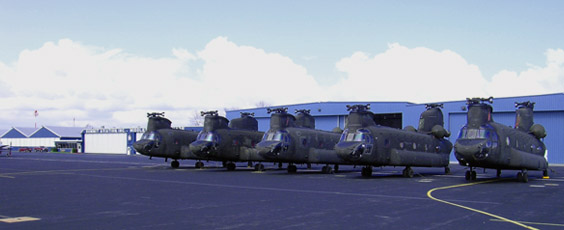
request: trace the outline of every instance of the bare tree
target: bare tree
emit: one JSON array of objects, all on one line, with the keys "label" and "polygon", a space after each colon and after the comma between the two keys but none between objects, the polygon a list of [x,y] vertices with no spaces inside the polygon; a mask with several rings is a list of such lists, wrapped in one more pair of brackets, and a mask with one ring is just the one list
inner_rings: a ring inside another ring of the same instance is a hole
[{"label": "bare tree", "polygon": [[258,108],[261,108],[268,107],[271,105],[266,102],[261,100],[261,101],[258,102],[254,105]]},{"label": "bare tree", "polygon": [[203,126],[204,121],[204,117],[202,116],[201,115],[198,111],[194,111],[190,117],[189,116],[190,123],[191,125],[196,126]]}]

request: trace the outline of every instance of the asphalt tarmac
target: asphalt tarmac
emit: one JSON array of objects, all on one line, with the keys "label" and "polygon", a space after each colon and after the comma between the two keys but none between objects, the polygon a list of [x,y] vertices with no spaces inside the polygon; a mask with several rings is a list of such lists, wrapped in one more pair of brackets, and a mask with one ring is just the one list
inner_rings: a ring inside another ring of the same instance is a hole
[{"label": "asphalt tarmac", "polygon": [[529,171],[529,183],[516,182],[516,171],[503,171],[500,179],[495,178],[495,170],[478,170],[478,181],[470,184],[464,180],[465,167],[451,164],[451,175],[444,175],[444,168],[414,168],[414,178],[403,178],[399,167],[375,168],[372,178],[362,178],[359,167],[342,166],[339,173],[321,174],[321,165],[313,165],[312,170],[300,165],[296,174],[290,174],[272,163],[266,163],[266,172],[255,172],[244,163],[239,163],[236,171],[226,171],[218,162],[206,162],[205,169],[194,169],[194,161],[181,161],[180,169],[173,169],[161,159],[138,156],[91,154],[15,153],[10,157],[0,154],[0,229],[524,229],[564,229],[564,167],[551,167],[550,179],[542,179],[542,172]]}]

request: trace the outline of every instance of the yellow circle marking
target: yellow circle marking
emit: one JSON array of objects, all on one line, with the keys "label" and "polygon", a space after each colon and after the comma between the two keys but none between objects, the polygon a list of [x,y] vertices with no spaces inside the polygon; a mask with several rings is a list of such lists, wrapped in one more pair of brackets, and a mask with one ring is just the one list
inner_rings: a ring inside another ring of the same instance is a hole
[{"label": "yellow circle marking", "polygon": [[427,192],[427,195],[430,199],[447,204],[457,207],[465,209],[495,218],[505,222],[508,222],[525,228],[530,229],[538,230],[538,229],[521,223],[517,221],[512,220],[493,214],[483,211],[475,209],[465,206],[457,204],[436,198],[431,195],[433,191],[444,190],[449,189],[480,184],[498,181],[502,180],[501,179],[497,179],[495,180],[490,180],[478,182],[461,184],[441,187],[435,188],[432,189]]}]

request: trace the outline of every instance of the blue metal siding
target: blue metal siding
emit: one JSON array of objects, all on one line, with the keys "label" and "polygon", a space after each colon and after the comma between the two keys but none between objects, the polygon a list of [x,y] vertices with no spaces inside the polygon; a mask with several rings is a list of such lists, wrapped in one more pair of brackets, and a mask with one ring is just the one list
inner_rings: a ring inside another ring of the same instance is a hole
[{"label": "blue metal siding", "polygon": [[339,128],[341,128],[343,131],[346,125],[346,119],[349,117],[347,116],[344,115],[336,117],[338,118]]},{"label": "blue metal siding", "polygon": [[265,132],[269,130],[270,128],[270,117],[263,117],[261,118],[257,118],[258,124],[258,130],[261,131]]},{"label": "blue metal siding", "polygon": [[83,130],[81,133],[81,140],[84,140],[81,143],[80,152],[83,153],[84,153],[85,147],[86,142],[85,139],[86,130]]},{"label": "blue metal siding", "polygon": [[15,129],[11,129],[11,130],[7,132],[8,133],[4,134],[5,135],[1,137],[3,138],[28,138],[20,132]]},{"label": "blue metal siding", "polygon": [[547,133],[547,137],[543,139],[548,151],[547,158],[550,164],[564,164],[564,111],[556,111],[552,112],[535,112],[534,115],[535,122],[544,126]]},{"label": "blue metal siding", "polygon": [[[402,113],[402,128],[403,128],[407,126],[412,126],[416,128],[417,130],[419,123],[420,114],[426,110],[425,105],[409,105],[411,106],[407,106],[403,111],[399,112]],[[378,111],[374,111],[372,112],[379,113],[379,111]]]},{"label": "blue metal siding", "polygon": [[127,154],[129,155],[133,155],[137,153],[133,147],[133,143],[135,143],[137,139],[136,138],[136,132],[131,132],[133,131],[129,129],[125,129],[125,131],[127,134]]},{"label": "blue metal siding", "polygon": [[43,127],[38,130],[32,135],[31,134],[30,138],[58,138],[59,136],[45,128],[46,127]]},{"label": "blue metal siding", "polygon": [[203,130],[203,127],[184,127],[184,130],[187,131],[192,131],[199,132]]},{"label": "blue metal siding", "polygon": [[316,129],[320,130],[331,131],[335,128],[338,127],[338,116],[323,116],[321,117],[315,117],[315,121]]}]

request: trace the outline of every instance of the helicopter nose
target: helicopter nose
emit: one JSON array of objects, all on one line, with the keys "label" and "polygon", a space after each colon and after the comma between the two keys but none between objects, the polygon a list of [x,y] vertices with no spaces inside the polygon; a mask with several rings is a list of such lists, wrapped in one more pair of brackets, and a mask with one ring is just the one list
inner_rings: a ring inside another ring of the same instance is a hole
[{"label": "helicopter nose", "polygon": [[202,157],[210,155],[214,145],[212,142],[206,141],[205,142],[193,143],[189,145],[189,148],[191,152],[198,156]]},{"label": "helicopter nose", "polygon": [[366,148],[367,147],[363,144],[359,144],[351,151],[350,156],[351,158],[356,159],[360,159]]},{"label": "helicopter nose", "polygon": [[342,159],[350,161],[355,161],[361,159],[364,152],[366,148],[366,145],[362,143],[357,143],[359,144],[343,144],[339,145],[339,144],[335,147],[337,153]]},{"label": "helicopter nose", "polygon": [[463,157],[465,159],[469,159],[482,160],[488,157],[489,149],[486,144],[485,141],[483,142],[478,142],[466,143],[456,142],[454,148],[456,153]]},{"label": "helicopter nose", "polygon": [[154,146],[154,142],[152,141],[145,140],[141,140],[134,143],[133,144],[134,149],[138,152],[144,155],[146,155],[150,153]]},{"label": "helicopter nose", "polygon": [[277,143],[271,146],[270,151],[271,153],[275,155],[279,155],[282,149],[282,143],[278,142],[280,143]]},{"label": "helicopter nose", "polygon": [[275,158],[279,156],[281,151],[282,151],[282,143],[280,142],[274,142],[276,143],[268,144],[260,144],[256,147],[260,155],[261,155],[268,158]]}]

